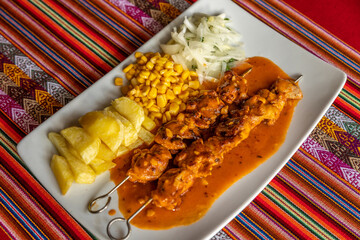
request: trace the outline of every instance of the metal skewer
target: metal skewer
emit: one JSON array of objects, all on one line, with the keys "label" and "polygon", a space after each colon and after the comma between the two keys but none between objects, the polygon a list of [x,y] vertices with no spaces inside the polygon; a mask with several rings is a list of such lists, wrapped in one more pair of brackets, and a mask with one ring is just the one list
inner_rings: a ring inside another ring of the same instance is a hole
[{"label": "metal skewer", "polygon": [[301,75],[297,77],[294,81],[296,83],[298,83],[303,77],[303,75]]},{"label": "metal skewer", "polygon": [[[124,240],[128,239],[131,234],[132,229],[131,228],[130,221],[140,213],[147,205],[151,203],[153,199],[151,198],[146,202],[135,212],[126,220],[125,218],[121,217],[115,218],[110,221],[107,226],[107,233],[110,239],[113,240]],[[127,228],[127,232],[125,236],[123,237],[117,238],[112,235],[110,231],[112,225],[118,221],[127,223],[126,224]]]},{"label": "metal skewer", "polygon": [[[128,175],[125,179],[113,188],[107,193],[98,197],[94,199],[90,202],[89,201],[88,207],[88,211],[95,214],[95,213],[99,213],[105,210],[109,205],[111,201],[111,197],[110,195],[115,191],[129,179],[129,177]],[[92,208],[97,205],[96,202],[101,199],[105,199],[103,198],[107,198],[107,201],[105,205],[99,209],[95,210]]]}]

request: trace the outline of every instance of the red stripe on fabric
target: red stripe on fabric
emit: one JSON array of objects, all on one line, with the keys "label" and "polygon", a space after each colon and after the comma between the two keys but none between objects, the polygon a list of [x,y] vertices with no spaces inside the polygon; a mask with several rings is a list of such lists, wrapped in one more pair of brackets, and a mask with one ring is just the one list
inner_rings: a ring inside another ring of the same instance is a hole
[{"label": "red stripe on fabric", "polygon": [[297,236],[301,239],[313,239],[314,236],[305,228],[300,224],[295,221],[295,220],[269,199],[264,196],[264,194],[260,194],[255,198],[254,202],[264,211],[269,215],[270,215],[274,218],[282,225],[290,231],[296,236]]},{"label": "red stripe on fabric", "polygon": [[297,206],[301,206],[301,210],[305,212],[309,217],[313,219],[340,239],[354,237],[350,233],[346,231],[346,229],[333,219],[328,216],[311,202],[307,199],[302,196],[292,188],[284,182],[284,179],[275,178],[271,181],[270,185],[278,191],[286,198],[290,201]]},{"label": "red stripe on fabric", "polygon": [[[123,54],[124,52],[123,50],[116,46],[110,41],[102,35],[95,31],[86,23],[81,19],[74,13],[70,12],[69,9],[66,9],[61,5],[57,3],[52,0],[47,0],[46,5],[53,9],[53,10],[64,18],[76,28],[85,35],[90,38],[108,52],[113,55],[113,57],[117,59],[122,60],[127,56],[127,54]],[[124,47],[128,47],[132,48],[134,47],[129,44],[128,44]]]},{"label": "red stripe on fabric", "polygon": [[349,104],[343,99],[339,97],[337,97],[334,102],[333,104],[339,109],[341,109],[341,112],[345,114],[354,121],[360,124],[360,120],[358,110],[354,107]]},{"label": "red stripe on fabric", "polygon": [[79,94],[87,88],[75,79],[50,58],[47,56],[41,53],[41,51],[29,41],[25,38],[16,30],[12,26],[7,24],[5,20],[1,18],[0,25],[1,23],[0,31],[3,36],[21,51],[36,64],[41,67],[42,67],[44,71],[55,79],[69,92],[75,96]]},{"label": "red stripe on fabric", "polygon": [[[72,1],[62,0],[61,3],[66,7],[76,12],[80,18],[87,21],[87,23],[91,25],[91,27],[95,29],[108,39],[108,40],[113,42],[117,46],[121,47],[126,54],[124,57],[126,57],[136,50],[138,46],[136,46],[124,36],[123,36],[116,30],[105,22],[100,20],[97,16],[89,13],[87,9],[82,5],[77,2]],[[122,26],[130,35],[133,29],[129,30],[124,26]],[[143,39],[139,39],[139,36],[131,36],[135,38],[142,42],[146,41]],[[119,59],[120,61],[123,59]]]},{"label": "red stripe on fabric", "polygon": [[140,24],[134,19],[126,13],[112,4],[112,3],[107,1],[97,1],[89,2],[89,5],[90,4],[96,8],[108,17],[117,22],[120,26],[124,26],[124,27],[132,32],[134,36],[137,36],[139,40],[147,41],[148,40],[153,36],[153,33],[142,25]]},{"label": "red stripe on fabric", "polygon": [[[347,81],[345,84],[344,88],[348,91],[358,99],[360,98],[360,87],[359,87],[360,85],[357,85],[357,84],[353,82]],[[358,116],[360,117],[360,113]]]},{"label": "red stripe on fabric", "polygon": [[13,140],[17,143],[19,143],[22,138],[26,136],[26,133],[22,131],[22,129],[13,122],[0,108],[0,128]]},{"label": "red stripe on fabric", "polygon": [[51,32],[52,32],[59,37],[61,36],[62,41],[64,42],[90,62],[95,66],[105,72],[111,71],[112,66],[107,63],[101,58],[95,54],[91,51],[78,40],[61,27],[50,18],[30,3],[28,2],[22,1],[18,2],[19,6],[23,7],[26,12],[30,12],[34,19],[35,19]]},{"label": "red stripe on fabric", "polygon": [[97,66],[92,66],[90,62],[81,55],[80,55],[72,49],[67,46],[51,32],[47,31],[46,29],[42,28],[41,24],[35,19],[22,11],[21,7],[12,2],[3,2],[4,6],[12,15],[17,17],[17,19],[22,25],[26,26],[31,32],[35,33],[41,39],[47,39],[47,42],[50,42],[52,44],[48,44],[55,52],[62,53],[61,56],[74,67],[75,65],[77,69],[89,78],[94,80],[100,78],[105,72],[98,71]]},{"label": "red stripe on fabric", "polygon": [[[28,239],[32,239],[31,238],[25,230],[22,225],[22,224],[17,221],[14,218],[5,207],[0,202],[0,212],[1,220],[0,225],[1,227],[0,236],[3,235],[6,237],[4,239]],[[3,239],[1,236],[0,240],[1,239]]]},{"label": "red stripe on fabric", "polygon": [[[10,156],[6,150],[0,147],[0,159],[4,166],[7,171],[11,172],[14,179],[21,183],[20,187],[30,194],[29,197],[31,197],[34,201],[38,203],[38,206],[44,208],[50,215],[56,225],[61,226],[65,230],[67,234],[76,239],[92,239],[78,223],[67,213],[31,175],[14,159]],[[36,199],[35,199],[31,196],[36,196]],[[18,199],[19,202],[22,199]]]}]

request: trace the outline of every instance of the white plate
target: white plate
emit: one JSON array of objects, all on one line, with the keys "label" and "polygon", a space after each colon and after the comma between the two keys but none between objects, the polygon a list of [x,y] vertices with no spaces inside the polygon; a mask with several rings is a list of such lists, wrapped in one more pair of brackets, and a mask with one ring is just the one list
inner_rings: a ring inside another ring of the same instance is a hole
[{"label": "white plate", "polygon": [[[303,142],[338,94],[346,80],[346,75],[339,70],[329,65],[287,39],[255,18],[231,1],[201,0],[194,4],[180,16],[138,50],[142,52],[159,50],[159,43],[163,43],[170,39],[169,33],[174,26],[178,26],[183,20],[185,15],[189,16],[195,13],[203,13],[211,15],[216,15],[224,12],[231,19],[233,28],[242,34],[247,56],[261,56],[269,58],[291,76],[302,74],[304,77],[300,84],[304,97],[297,106],[285,142],[278,152],[252,172],[237,182],[218,199],[204,217],[192,225],[159,231],[143,230],[134,227],[131,239],[206,239],[212,236],[224,226],[249,204],[252,200],[269,182],[285,164]],[[95,183],[91,185],[82,185],[74,184],[66,196],[62,196],[50,168],[49,164],[51,157],[56,151],[47,138],[48,131],[57,131],[74,124],[78,118],[87,112],[104,108],[109,105],[111,100],[119,97],[119,89],[113,85],[113,78],[122,74],[121,69],[135,59],[131,56],[119,65],[29,134],[18,145],[18,153],[36,178],[69,213],[94,235],[101,239],[107,239],[106,230],[106,225],[113,216],[109,216],[107,212],[96,215],[87,212],[87,204],[90,199],[104,193],[113,186],[108,174],[98,177]],[[114,193],[111,208],[117,209],[117,196]]]}]

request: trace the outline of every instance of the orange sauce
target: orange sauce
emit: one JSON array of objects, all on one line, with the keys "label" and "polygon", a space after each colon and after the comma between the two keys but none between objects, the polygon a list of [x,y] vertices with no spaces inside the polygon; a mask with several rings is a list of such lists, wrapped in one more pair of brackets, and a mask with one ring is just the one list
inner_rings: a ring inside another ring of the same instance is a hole
[{"label": "orange sauce", "polygon": [[[188,225],[198,220],[205,215],[207,211],[215,200],[228,188],[239,179],[253,170],[276,152],[283,142],[297,102],[295,101],[289,101],[283,110],[279,118],[274,125],[270,126],[261,124],[252,131],[249,137],[238,146],[225,155],[222,165],[216,168],[212,171],[212,175],[204,179],[198,179],[190,190],[184,195],[182,205],[175,211],[171,211],[156,207],[151,204],[135,218],[132,220],[132,224],[143,229],[165,229],[181,225]],[[259,89],[268,88],[278,77],[283,78],[288,78],[288,75],[268,59],[260,57],[254,57],[249,59],[234,70],[240,74],[251,66],[252,70],[246,77],[249,87],[249,96],[254,95]],[[146,184],[132,183],[128,181],[118,189],[119,199],[119,208],[123,215],[127,218],[141,206],[148,198],[152,189],[156,188],[156,182]],[[131,153],[116,160],[117,167],[111,170],[111,178],[116,184],[125,178],[126,172],[130,165]]]}]

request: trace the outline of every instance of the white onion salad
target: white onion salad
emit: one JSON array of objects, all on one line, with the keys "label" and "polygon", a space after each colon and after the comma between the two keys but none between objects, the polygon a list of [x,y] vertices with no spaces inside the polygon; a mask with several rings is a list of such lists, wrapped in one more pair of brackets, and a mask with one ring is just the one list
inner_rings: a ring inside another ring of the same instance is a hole
[{"label": "white onion salad", "polygon": [[239,61],[243,60],[245,56],[241,39],[241,35],[233,30],[227,25],[230,21],[223,13],[217,16],[199,16],[185,17],[184,23],[180,26],[179,31],[175,27],[171,34],[171,40],[166,44],[162,44],[160,45],[163,51],[171,56],[175,62],[181,64],[188,69],[196,71],[199,77],[200,82],[206,80],[215,81],[222,76],[223,73],[231,68]]}]

